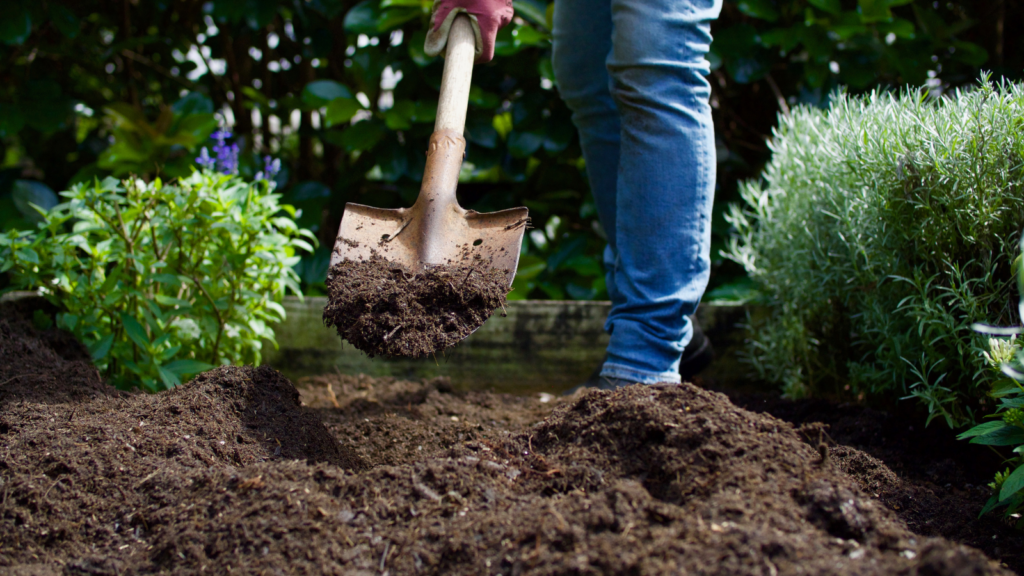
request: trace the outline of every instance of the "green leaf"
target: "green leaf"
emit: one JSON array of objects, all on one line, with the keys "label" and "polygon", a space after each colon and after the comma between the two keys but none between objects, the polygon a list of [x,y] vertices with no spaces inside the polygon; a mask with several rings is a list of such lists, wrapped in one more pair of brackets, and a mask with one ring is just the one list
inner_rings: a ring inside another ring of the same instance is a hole
[{"label": "green leaf", "polygon": [[348,123],[358,111],[363,109],[362,105],[356,100],[351,98],[336,98],[328,103],[325,115],[325,125],[329,128],[341,124]]},{"label": "green leaf", "polygon": [[167,389],[170,389],[175,387],[181,385],[180,378],[174,373],[162,366],[158,366],[157,369],[160,376],[161,380]]},{"label": "green leaf", "polygon": [[861,21],[867,23],[889,20],[892,16],[889,0],[858,0],[858,11]]},{"label": "green leaf", "polygon": [[385,123],[390,130],[406,130],[411,128],[411,124],[412,118],[415,112],[415,106],[413,102],[408,100],[401,100],[394,103],[392,108],[384,112]]},{"label": "green leaf", "polygon": [[999,500],[1004,501],[1019,492],[1024,486],[1024,465],[1019,465],[1010,476],[1005,479],[1002,485],[999,495]]},{"label": "green leaf", "polygon": [[110,351],[113,341],[113,334],[107,334],[99,340],[88,347],[91,359],[95,362],[97,362],[105,358]]},{"label": "green leaf", "polygon": [[37,252],[31,248],[25,247],[26,248],[21,248],[15,251],[17,257],[30,263],[38,265],[40,264],[40,261]]},{"label": "green leaf", "polygon": [[53,320],[49,315],[41,310],[36,309],[33,314],[33,324],[36,329],[41,330],[47,330],[53,326]]},{"label": "green leaf", "polygon": [[374,35],[378,33],[377,23],[381,16],[378,0],[364,0],[349,10],[344,19],[344,28],[346,32],[357,34],[363,34]]},{"label": "green leaf", "polygon": [[1007,426],[1003,421],[999,420],[984,423],[973,427],[957,436],[958,441],[974,437],[985,435]]},{"label": "green leaf", "polygon": [[60,313],[58,317],[59,322],[63,329],[70,331],[74,331],[77,325],[79,318],[77,315],[68,313]]},{"label": "green leaf", "polygon": [[399,27],[403,24],[419,17],[425,13],[419,8],[392,8],[384,11],[382,16],[377,20],[376,27],[378,32],[383,33]]},{"label": "green leaf", "polygon": [[78,19],[71,10],[62,4],[54,2],[49,2],[49,17],[55,28],[65,36],[70,39],[76,38],[80,30],[80,24]]},{"label": "green leaf", "polygon": [[346,151],[362,151],[372,149],[384,136],[387,132],[387,129],[383,122],[374,119],[359,122],[345,129],[341,136],[340,142]]},{"label": "green leaf", "polygon": [[[150,275],[150,279],[159,283],[167,285],[174,288],[177,288],[181,286],[181,281],[179,277],[173,274],[163,273]],[[116,282],[116,274],[111,276]],[[119,275],[120,271],[120,267],[116,271]],[[107,282],[111,281],[109,277]]]},{"label": "green leaf", "polygon": [[215,111],[212,100],[204,94],[196,91],[192,91],[172,104],[171,109],[174,114],[180,116],[186,116],[196,114],[211,114]]},{"label": "green leaf", "polygon": [[178,298],[170,297],[162,294],[158,294],[154,296],[154,300],[158,303],[165,306],[173,306],[190,307],[192,303]]},{"label": "green leaf", "polygon": [[955,59],[975,67],[982,66],[988,59],[988,54],[986,50],[980,46],[971,42],[961,41],[952,42],[955,51],[953,55]]},{"label": "green leaf", "polygon": [[752,17],[772,22],[778,21],[779,13],[771,0],[739,0],[737,7],[742,13]]},{"label": "green leaf", "polygon": [[163,368],[179,377],[197,374],[214,368],[215,366],[211,364],[192,359],[183,359],[174,361],[164,365]]},{"label": "green leaf", "polygon": [[11,0],[4,0],[0,5],[0,42],[10,45],[21,45],[31,33],[32,22],[29,10],[19,2]]},{"label": "green leaf", "polygon": [[482,108],[486,108],[488,109],[495,108],[501,104],[501,99],[495,94],[487,91],[475,85],[470,88],[469,100],[470,104]]},{"label": "green leaf", "polygon": [[58,197],[51,188],[41,182],[30,180],[16,180],[13,185],[12,198],[17,209],[28,221],[37,223],[43,222],[45,218],[41,212],[33,207],[37,207],[44,212],[48,211],[58,204]]},{"label": "green leaf", "polygon": [[411,35],[406,42],[408,45],[408,52],[410,57],[417,66],[424,67],[435,61],[438,57],[434,56],[428,56],[424,51],[424,45],[426,34],[424,30],[418,30]]},{"label": "green leaf", "polygon": [[535,25],[542,27],[546,29],[550,29],[548,24],[546,10],[547,12],[547,3],[536,0],[514,0],[513,5],[515,14],[530,22]]},{"label": "green leaf", "polygon": [[992,432],[973,438],[970,443],[985,445],[998,446],[1007,446],[1024,444],[1024,430],[1013,426],[1005,426]]},{"label": "green leaf", "polygon": [[881,22],[877,24],[877,28],[881,34],[894,33],[898,38],[911,39],[915,38],[915,26],[911,21],[900,18],[894,18],[889,22]]},{"label": "green leaf", "polygon": [[836,15],[840,14],[841,8],[840,0],[808,0],[809,4],[831,14]]},{"label": "green leaf", "polygon": [[508,137],[508,149],[510,154],[515,157],[522,158],[528,157],[538,150],[543,145],[545,138],[543,134],[539,134],[535,132],[529,132],[513,131]]},{"label": "green leaf", "polygon": [[302,100],[304,104],[310,107],[315,108],[326,105],[332,101],[339,98],[346,99],[352,99],[353,95],[344,85],[332,80],[317,80],[306,85],[302,92]]},{"label": "green leaf", "polygon": [[150,341],[142,325],[134,318],[122,312],[121,317],[122,324],[129,338],[139,346],[144,349],[148,349],[150,345]]}]

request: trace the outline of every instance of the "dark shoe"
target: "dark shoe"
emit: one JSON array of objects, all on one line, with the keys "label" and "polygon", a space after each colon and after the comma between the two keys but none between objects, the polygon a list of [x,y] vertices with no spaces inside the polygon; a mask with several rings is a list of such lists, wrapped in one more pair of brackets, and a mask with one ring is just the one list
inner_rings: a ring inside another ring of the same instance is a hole
[{"label": "dark shoe", "polygon": [[714,351],[710,341],[696,322],[692,321],[693,332],[691,340],[684,349],[680,362],[679,371],[682,380],[687,381],[698,374],[710,365],[714,358]]},{"label": "dark shoe", "polygon": [[563,396],[571,396],[580,391],[586,389],[613,390],[634,384],[636,383],[627,380],[600,375],[601,367],[598,368],[587,381],[563,393]]}]

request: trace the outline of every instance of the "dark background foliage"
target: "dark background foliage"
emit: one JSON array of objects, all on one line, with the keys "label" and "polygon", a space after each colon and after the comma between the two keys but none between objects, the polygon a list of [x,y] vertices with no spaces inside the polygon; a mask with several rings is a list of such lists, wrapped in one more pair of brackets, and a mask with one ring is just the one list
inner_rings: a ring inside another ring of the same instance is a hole
[{"label": "dark background foliage", "polygon": [[[173,177],[187,173],[196,154],[218,122],[231,126],[243,151],[241,172],[250,176],[262,168],[265,155],[282,158],[284,169],[277,179],[287,201],[303,209],[301,223],[317,231],[322,248],[304,259],[299,271],[308,289],[317,290],[345,201],[384,207],[410,205],[418,192],[427,138],[431,130],[442,63],[421,53],[429,0],[151,0],[6,0],[0,4],[0,226],[23,226],[33,217],[26,203],[53,204],[52,191],[97,176]],[[1020,79],[1024,65],[1024,42],[1013,31],[1024,22],[1024,6],[1011,0],[726,0],[721,19],[713,25],[712,67],[713,105],[718,136],[719,186],[715,223],[714,297],[741,294],[744,274],[716,255],[729,230],[720,215],[725,203],[735,198],[738,180],[756,177],[769,156],[767,142],[777,115],[798,104],[825,105],[830,92],[841,87],[856,93],[876,86],[929,85],[934,93],[974,82],[981,67],[1000,77]],[[476,68],[467,129],[469,150],[459,196],[463,205],[482,211],[528,205],[535,227],[527,237],[513,298],[605,298],[599,255],[603,242],[586,183],[576,134],[552,78],[550,59],[550,4],[542,0],[516,1],[517,21],[500,32],[495,62]]]}]

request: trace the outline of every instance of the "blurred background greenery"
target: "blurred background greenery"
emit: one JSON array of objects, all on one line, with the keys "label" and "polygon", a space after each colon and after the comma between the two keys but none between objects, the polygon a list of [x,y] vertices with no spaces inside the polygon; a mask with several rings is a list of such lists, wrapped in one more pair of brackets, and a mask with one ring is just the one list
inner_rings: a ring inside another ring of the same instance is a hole
[{"label": "blurred background greenery", "polygon": [[[421,52],[430,0],[113,0],[4,0],[0,5],[0,227],[25,227],[35,216],[28,203],[51,207],[68,184],[107,175],[169,178],[188,174],[198,151],[218,125],[230,127],[243,151],[240,170],[245,177],[262,170],[265,155],[280,158],[284,167],[277,179],[286,201],[302,209],[300,223],[318,233],[322,246],[298,265],[305,289],[315,293],[322,285],[331,244],[346,201],[385,207],[409,206],[417,194],[436,105],[442,62]],[[719,170],[710,299],[742,299],[750,290],[742,268],[718,255],[730,232],[722,215],[744,179],[757,178],[770,155],[767,143],[778,116],[797,104],[826,105],[830,93],[840,87],[856,94],[878,86],[927,85],[933,94],[975,81],[979,68],[993,71],[993,78],[1021,79],[1024,62],[1024,41],[1011,31],[1024,22],[1024,3],[1008,0],[726,0],[721,18],[713,25],[712,84]],[[482,211],[527,205],[535,228],[528,233],[512,298],[599,299],[606,297],[600,260],[603,238],[585,180],[578,140],[552,75],[550,33],[552,5],[544,0],[516,0],[516,22],[500,31],[494,63],[476,68],[467,127],[468,154],[459,189],[462,205]]]}]

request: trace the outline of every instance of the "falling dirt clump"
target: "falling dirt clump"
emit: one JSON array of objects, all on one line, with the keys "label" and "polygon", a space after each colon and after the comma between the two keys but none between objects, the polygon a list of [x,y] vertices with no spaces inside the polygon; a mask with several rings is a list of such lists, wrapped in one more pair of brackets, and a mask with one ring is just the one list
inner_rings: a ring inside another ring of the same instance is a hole
[{"label": "falling dirt clump", "polygon": [[371,356],[421,357],[455,345],[484,323],[496,309],[503,306],[509,288],[505,271],[490,268],[480,261],[476,266],[460,265],[441,265],[415,273],[401,265],[376,256],[367,261],[343,261],[331,268],[327,281],[329,300],[323,315],[324,323],[337,329],[339,336]]}]

